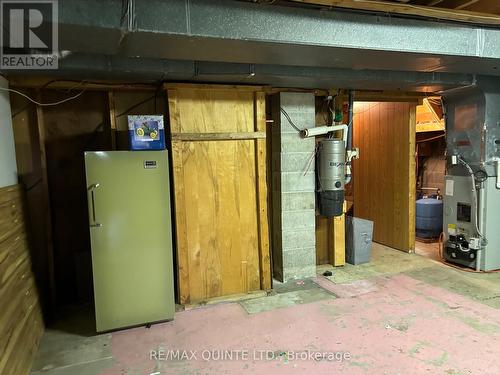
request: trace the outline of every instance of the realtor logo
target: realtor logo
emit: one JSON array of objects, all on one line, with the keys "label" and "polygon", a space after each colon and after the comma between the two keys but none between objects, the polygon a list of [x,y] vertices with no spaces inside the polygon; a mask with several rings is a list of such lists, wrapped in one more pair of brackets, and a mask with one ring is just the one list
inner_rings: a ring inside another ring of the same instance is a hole
[{"label": "realtor logo", "polygon": [[57,0],[34,0],[30,1],[18,0],[0,0],[0,18],[2,23],[0,40],[1,44],[0,69],[58,69],[58,13]]}]

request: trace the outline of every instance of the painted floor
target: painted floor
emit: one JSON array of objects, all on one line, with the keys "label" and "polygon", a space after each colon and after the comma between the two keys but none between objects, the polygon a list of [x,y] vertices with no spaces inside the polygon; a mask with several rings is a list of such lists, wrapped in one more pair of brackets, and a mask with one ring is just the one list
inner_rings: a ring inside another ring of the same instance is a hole
[{"label": "painted floor", "polygon": [[422,242],[417,240],[415,244],[415,253],[419,255],[421,255],[434,260],[438,260],[440,259],[439,250],[439,245],[438,241],[432,242]]},{"label": "painted floor", "polygon": [[[33,368],[33,374],[105,374],[232,374],[236,373],[381,374],[500,374],[500,273],[484,274],[469,273],[444,266],[440,263],[416,254],[405,254],[374,243],[371,263],[357,266],[348,265],[334,270],[332,276],[276,284],[272,295],[234,303],[226,303],[178,312],[172,322],[100,335],[92,335],[93,327],[85,309],[69,312],[59,324],[46,331]],[[319,267],[318,272],[322,273],[326,267]]]}]

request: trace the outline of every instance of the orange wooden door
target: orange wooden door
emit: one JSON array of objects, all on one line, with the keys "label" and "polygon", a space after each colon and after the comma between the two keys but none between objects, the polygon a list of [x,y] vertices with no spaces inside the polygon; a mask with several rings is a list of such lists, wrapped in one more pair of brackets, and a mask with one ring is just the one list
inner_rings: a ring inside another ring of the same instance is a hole
[{"label": "orange wooden door", "polygon": [[404,251],[410,251],[414,249],[415,239],[415,123],[416,104],[400,102],[356,102],[354,107],[353,136],[353,146],[360,148],[360,159],[353,161],[354,187],[354,216],[374,221],[374,241]]}]

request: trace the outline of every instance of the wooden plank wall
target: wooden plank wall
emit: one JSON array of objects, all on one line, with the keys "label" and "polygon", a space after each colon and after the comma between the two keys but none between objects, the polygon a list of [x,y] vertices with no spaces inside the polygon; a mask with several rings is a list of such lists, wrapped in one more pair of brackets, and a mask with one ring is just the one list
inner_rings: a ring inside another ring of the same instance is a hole
[{"label": "wooden plank wall", "polygon": [[[27,188],[27,198],[30,232],[33,237],[33,261],[36,274],[42,285],[43,299],[52,310],[55,304],[90,302],[92,298],[92,282],[90,248],[88,228],[84,163],[84,151],[103,150],[128,150],[127,114],[166,114],[166,105],[164,95],[161,91],[155,94],[155,86],[136,88],[116,86],[94,87],[90,84],[88,89],[77,99],[55,106],[37,108],[19,95],[11,95],[14,134],[19,177]],[[39,90],[21,89],[31,97],[38,97],[41,102],[54,102],[66,97],[81,89],[71,82],[62,87],[56,82]]]},{"label": "wooden plank wall", "polygon": [[360,158],[353,161],[354,189],[354,215],[374,221],[374,241],[404,251],[414,251],[415,234],[415,121],[416,103],[376,102],[356,102],[354,109],[354,121],[353,146],[360,148]]},{"label": "wooden plank wall", "polygon": [[32,270],[29,242],[26,228],[24,198],[20,185],[11,186],[0,189],[0,304],[1,308],[0,319],[0,374],[28,374],[41,337],[44,330],[42,314],[37,287]]},{"label": "wooden plank wall", "polygon": [[[46,156],[40,144],[38,126],[38,114],[35,106],[26,99],[18,95],[11,95],[12,118],[16,153],[16,158],[19,180],[25,187],[25,200],[28,230],[31,238],[31,256],[34,272],[37,278],[41,300],[48,317],[54,300],[53,289],[53,266],[52,251],[49,247],[48,238],[48,229],[45,224],[49,214],[50,216],[48,197],[45,185],[46,177],[42,167],[42,160]],[[32,97],[36,95],[35,91],[24,89],[24,93]]]},{"label": "wooden plank wall", "polygon": [[181,304],[194,303],[217,297],[269,289],[271,285],[267,207],[265,117],[265,94],[259,91],[259,87],[203,85],[167,85],[172,139],[172,152],[174,175],[179,299]]},{"label": "wooden plank wall", "polygon": [[[57,106],[38,107],[38,122],[41,146],[45,149],[46,170],[51,212],[51,236],[54,252],[54,274],[57,287],[57,303],[62,304],[90,301],[92,297],[90,243],[89,239],[84,164],[84,151],[109,149],[110,145],[105,93],[88,91],[76,100],[70,101]],[[58,100],[61,95],[58,91],[44,90],[42,101],[51,102]]]}]

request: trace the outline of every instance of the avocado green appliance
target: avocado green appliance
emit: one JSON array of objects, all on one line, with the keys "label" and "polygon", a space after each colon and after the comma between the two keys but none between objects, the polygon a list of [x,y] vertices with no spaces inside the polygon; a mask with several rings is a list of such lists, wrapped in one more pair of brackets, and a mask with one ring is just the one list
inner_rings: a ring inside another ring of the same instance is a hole
[{"label": "avocado green appliance", "polygon": [[168,157],[167,151],[112,151],[110,152],[85,152],[85,159],[94,288],[96,327],[98,332],[174,319],[173,265]]}]

